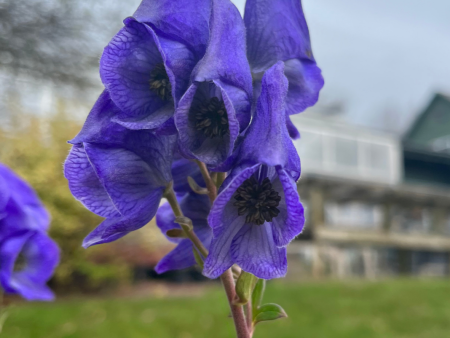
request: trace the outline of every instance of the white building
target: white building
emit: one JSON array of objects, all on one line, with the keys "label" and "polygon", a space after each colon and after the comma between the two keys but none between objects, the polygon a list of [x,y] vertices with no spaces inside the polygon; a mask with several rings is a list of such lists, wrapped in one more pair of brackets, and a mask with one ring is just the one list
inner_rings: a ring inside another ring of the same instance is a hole
[{"label": "white building", "polygon": [[436,187],[425,187],[403,183],[403,150],[401,140],[398,136],[343,123],[339,118],[327,116],[314,111],[292,116],[293,123],[300,131],[301,139],[295,141],[302,163],[302,174],[298,184],[300,195],[305,207],[306,226],[304,231],[289,248],[292,275],[340,276],[361,275],[368,277],[389,274],[418,274],[439,275],[448,274],[450,245],[450,194],[448,189]]}]

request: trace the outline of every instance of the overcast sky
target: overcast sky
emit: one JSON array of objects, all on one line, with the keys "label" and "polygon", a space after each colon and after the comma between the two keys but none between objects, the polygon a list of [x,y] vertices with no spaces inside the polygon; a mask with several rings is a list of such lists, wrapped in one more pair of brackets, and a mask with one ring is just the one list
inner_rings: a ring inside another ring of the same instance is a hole
[{"label": "overcast sky", "polygon": [[[320,99],[323,103],[344,100],[348,118],[355,123],[379,127],[388,125],[392,128],[403,130],[408,124],[410,119],[418,113],[430,100],[434,92],[438,91],[450,94],[450,0],[303,0],[303,6],[310,30],[314,55],[325,76],[325,85]],[[233,0],[243,13],[245,0]]]}]

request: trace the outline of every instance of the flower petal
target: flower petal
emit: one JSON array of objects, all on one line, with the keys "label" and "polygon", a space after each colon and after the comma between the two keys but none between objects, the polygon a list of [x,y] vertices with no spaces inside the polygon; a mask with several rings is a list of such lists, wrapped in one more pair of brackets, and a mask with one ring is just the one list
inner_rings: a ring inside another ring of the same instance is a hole
[{"label": "flower petal", "polygon": [[208,223],[213,230],[214,234],[214,237],[218,237],[227,228],[229,224],[233,223],[238,215],[236,207],[233,206],[232,196],[245,180],[249,178],[259,169],[260,165],[259,164],[249,167],[243,170],[235,169],[226,179],[222,185],[223,189],[218,195],[214,202],[208,217]]},{"label": "flower petal", "polygon": [[262,225],[249,224],[245,224],[236,235],[231,245],[231,254],[233,261],[241,267],[244,271],[249,272],[259,278],[268,279],[284,277],[287,271],[287,265],[286,248],[278,248],[273,241],[271,223],[266,222]]},{"label": "flower petal", "polygon": [[[245,27],[239,12],[233,3],[228,0],[212,0],[213,6],[210,25],[211,33],[209,44],[204,58],[200,61],[195,70],[193,76],[194,81],[202,82],[205,81],[219,81],[221,87],[226,84],[233,86],[243,91],[247,96],[247,105],[243,107],[244,113],[249,114],[252,95],[252,80],[250,70],[246,56],[245,35]],[[241,113],[237,111],[237,116]]]},{"label": "flower petal", "polygon": [[[236,117],[236,113],[235,108],[226,91],[222,88],[215,82],[204,82],[192,84],[181,100],[175,114],[175,120],[179,133],[179,144],[183,153],[192,158],[195,158],[211,166],[217,166],[227,158],[232,153],[235,141],[239,133],[239,123]],[[213,96],[223,100],[227,111],[229,132],[228,134],[222,136],[208,137],[198,130],[196,126],[196,116],[197,112],[195,107],[200,104],[209,101]]]},{"label": "flower petal", "polygon": [[159,201],[154,202],[154,194],[155,190],[163,190],[168,181],[163,177],[157,166],[152,166],[149,161],[145,161],[135,153],[125,149],[116,147],[110,147],[99,144],[89,144],[85,143],[85,151],[94,169],[96,174],[116,207],[122,215],[132,214],[134,209],[140,209],[144,204],[151,208],[153,203],[159,204]]},{"label": "flower petal", "polygon": [[[193,246],[191,241],[187,239],[184,239],[169,253],[163,258],[160,261],[155,268],[155,271],[160,274],[170,270],[178,270],[190,267],[196,264],[195,258],[193,252]],[[201,227],[199,228],[195,228],[195,232],[198,237],[206,248],[209,248],[211,242],[212,234],[210,227]]]},{"label": "flower petal", "polygon": [[[235,141],[240,131],[246,128],[250,120],[252,93],[252,82],[250,69],[245,54],[245,28],[238,10],[229,0],[212,0],[213,6],[210,23],[211,31],[210,39],[205,55],[196,66],[192,75],[193,83],[182,98],[175,113],[175,122],[180,135],[180,146],[185,154],[192,158],[196,158],[212,167],[218,166],[232,153]],[[212,97],[217,97],[224,102],[227,112],[229,133],[222,136],[209,137],[197,130],[196,106],[209,101]]]},{"label": "flower petal", "polygon": [[296,184],[292,177],[286,173],[286,171],[280,168],[276,168],[277,170],[278,178],[272,182],[273,189],[277,191],[281,197],[280,204],[276,207],[280,210],[280,214],[276,217],[272,219],[272,224],[273,238],[275,245],[279,247],[286,246],[297,236],[300,234],[303,229],[305,219],[304,218],[304,212],[302,204],[300,202]]},{"label": "flower petal", "polygon": [[[272,166],[280,165],[285,167],[289,161],[292,154],[291,150],[295,148],[289,136],[286,123],[285,100],[287,92],[288,84],[287,80],[283,72],[284,66],[282,62],[278,62],[265,73],[262,80],[261,94],[258,99],[256,111],[254,118],[245,136],[240,153],[240,158],[255,163],[263,163]],[[300,167],[297,171],[300,172]]]},{"label": "flower petal", "polygon": [[[155,92],[150,89],[150,82],[151,74],[157,65],[163,64],[171,83],[174,83],[174,75],[165,65],[165,57],[159,44],[158,39],[152,29],[146,25],[137,22],[131,18],[124,20],[125,27],[120,30],[105,49],[100,61],[100,75],[105,86],[109,91],[112,99],[122,113],[119,118],[129,118],[139,120],[144,118],[147,128],[156,128],[163,122],[171,116],[168,112],[169,108],[163,110],[164,106],[173,106],[173,100],[164,101]],[[156,113],[155,124],[151,125],[151,119],[145,119]]]},{"label": "flower petal", "polygon": [[126,128],[133,130],[138,130],[145,129],[152,130],[156,129],[157,130],[167,123],[172,117],[174,113],[174,106],[171,104],[166,104],[161,107],[152,111],[152,112],[146,115],[141,115],[134,117],[125,116],[122,114],[113,117],[111,120],[116,123]]},{"label": "flower petal", "polygon": [[154,189],[150,194],[148,194],[143,202],[136,203],[136,207],[132,209],[132,213],[121,217],[117,217],[109,218],[104,221],[85,238],[83,242],[83,247],[86,248],[95,245],[107,243],[114,241],[124,236],[129,233],[145,226],[155,215],[159,206],[159,204],[163,194],[163,188]]},{"label": "flower petal", "polygon": [[173,116],[166,121],[163,124],[153,131],[156,135],[161,136],[170,135],[174,135],[178,133],[178,132],[175,125]]},{"label": "flower petal", "polygon": [[[14,204],[17,205],[18,213],[20,213],[23,220],[23,223],[30,227],[44,231],[48,229],[50,222],[50,216],[44,206],[31,186],[18,176],[10,169],[0,163],[0,176],[3,181],[0,193],[0,204],[4,204],[4,209],[7,208],[8,201],[14,200]],[[0,208],[0,219],[6,216],[2,214],[3,208]],[[14,226],[19,226],[19,223]]]},{"label": "flower petal", "polygon": [[187,268],[195,265],[196,263],[195,258],[192,251],[193,250],[193,246],[191,241],[187,239],[184,239],[170,252],[159,261],[154,270],[159,274],[172,270],[178,270]]},{"label": "flower petal", "polygon": [[287,108],[288,114],[300,113],[308,107],[314,105],[317,101],[319,93],[324,83],[320,70],[317,66],[312,51],[308,28],[302,8],[301,1],[295,0],[247,0],[244,19],[247,30],[247,56],[254,73],[263,72],[278,61],[284,61],[286,65],[285,73],[289,81],[289,92],[287,102]]},{"label": "flower petal", "polygon": [[[59,250],[55,243],[44,233],[32,231],[20,234],[12,237],[3,242],[0,251],[1,264],[0,277],[1,283],[6,292],[18,293],[28,300],[41,300],[48,301],[54,298],[53,294],[49,288],[45,285],[52,275],[54,270],[58,263],[59,259]],[[27,262],[25,268],[19,271],[14,271],[14,266],[19,254],[23,255]]]},{"label": "flower petal", "polygon": [[292,122],[289,116],[286,116],[286,122],[288,130],[290,137],[294,140],[300,139],[300,134],[298,130]]},{"label": "flower petal", "polygon": [[313,61],[300,61],[297,59],[293,59],[285,62],[285,74],[289,82],[289,88],[286,103],[286,107],[288,115],[296,114],[302,112],[307,108],[316,104],[319,98],[319,93],[324,84],[324,81],[320,70]]},{"label": "flower petal", "polygon": [[235,262],[232,257],[230,252],[231,244],[235,236],[245,224],[245,216],[239,216],[238,211],[234,205],[232,197],[237,189],[244,181],[250,177],[259,169],[260,165],[258,164],[240,171],[231,174],[223,183],[223,189],[219,194],[214,202],[208,218],[208,223],[213,231],[213,239],[209,251],[209,255],[205,261],[203,274],[210,278],[217,278]]},{"label": "flower petal", "polygon": [[78,200],[90,211],[102,217],[118,217],[120,214],[112,202],[110,197],[101,183],[94,170],[84,150],[83,146],[74,145],[71,150],[64,164],[64,174],[69,183],[69,188],[74,197]]},{"label": "flower petal", "polygon": [[193,50],[198,57],[202,57],[205,52],[209,37],[209,19],[211,7],[210,1],[200,0],[161,0],[157,1],[151,0],[143,0],[133,16],[137,21],[150,24],[154,28],[158,35],[161,34],[168,38],[181,42]]},{"label": "flower petal", "polygon": [[279,61],[285,61],[296,58],[314,60],[312,54],[308,28],[306,23],[300,0],[247,0],[245,10],[244,20],[247,31],[247,56],[253,71],[258,72],[264,71]]},{"label": "flower petal", "polygon": [[227,227],[222,228],[222,230],[218,235],[213,237],[209,250],[209,254],[204,263],[204,267],[203,274],[207,277],[213,279],[217,278],[235,263],[232,258],[230,252],[231,244],[235,236],[244,225],[246,217],[240,216],[234,218],[234,221],[227,223]]},{"label": "flower petal", "polygon": [[125,128],[111,121],[112,118],[120,114],[120,110],[113,102],[108,91],[104,90],[97,100],[87,118],[81,130],[76,137],[68,142],[72,144],[77,144],[85,142],[102,143],[114,144],[118,142],[118,136],[124,135],[124,130]]},{"label": "flower petal", "polygon": [[210,210],[211,204],[209,199],[207,195],[201,195],[194,193],[189,193],[183,197],[180,203],[180,206],[183,211],[184,215],[192,220],[194,224],[194,227],[199,226],[207,225],[206,221]]}]

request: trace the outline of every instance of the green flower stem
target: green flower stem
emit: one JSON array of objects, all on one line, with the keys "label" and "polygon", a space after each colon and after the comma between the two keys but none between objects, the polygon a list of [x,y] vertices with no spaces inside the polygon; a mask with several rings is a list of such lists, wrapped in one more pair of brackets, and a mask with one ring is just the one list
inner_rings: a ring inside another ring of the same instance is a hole
[{"label": "green flower stem", "polygon": [[[191,241],[202,255],[205,257],[208,255],[208,250],[204,246],[193,230],[187,224],[179,223],[182,229],[186,235]],[[175,194],[172,184],[164,191],[164,196],[168,201],[176,217],[184,217],[183,213],[180,207]]]},{"label": "green flower stem", "polygon": [[208,195],[212,204],[217,196],[217,188],[214,182],[211,177],[209,172],[205,164],[204,163],[197,160],[195,160],[195,161],[199,167],[204,180],[208,191]]}]

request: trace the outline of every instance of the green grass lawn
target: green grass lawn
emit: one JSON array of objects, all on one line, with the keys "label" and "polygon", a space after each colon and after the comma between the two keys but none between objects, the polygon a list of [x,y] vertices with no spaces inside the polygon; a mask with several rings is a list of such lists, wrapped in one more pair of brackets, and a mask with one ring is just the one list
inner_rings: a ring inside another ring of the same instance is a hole
[{"label": "green grass lawn", "polygon": [[[254,338],[369,338],[373,337],[420,338],[450,338],[450,280],[394,280],[379,282],[365,282],[361,281],[305,283],[297,284],[269,283],[264,302],[277,302],[285,308],[290,318],[259,324]],[[36,303],[15,305],[11,310],[1,337],[14,338],[55,338],[59,337],[82,338],[228,338],[235,337],[225,298],[220,288],[213,288],[202,296],[156,299],[94,299],[64,300],[54,303]]]}]

